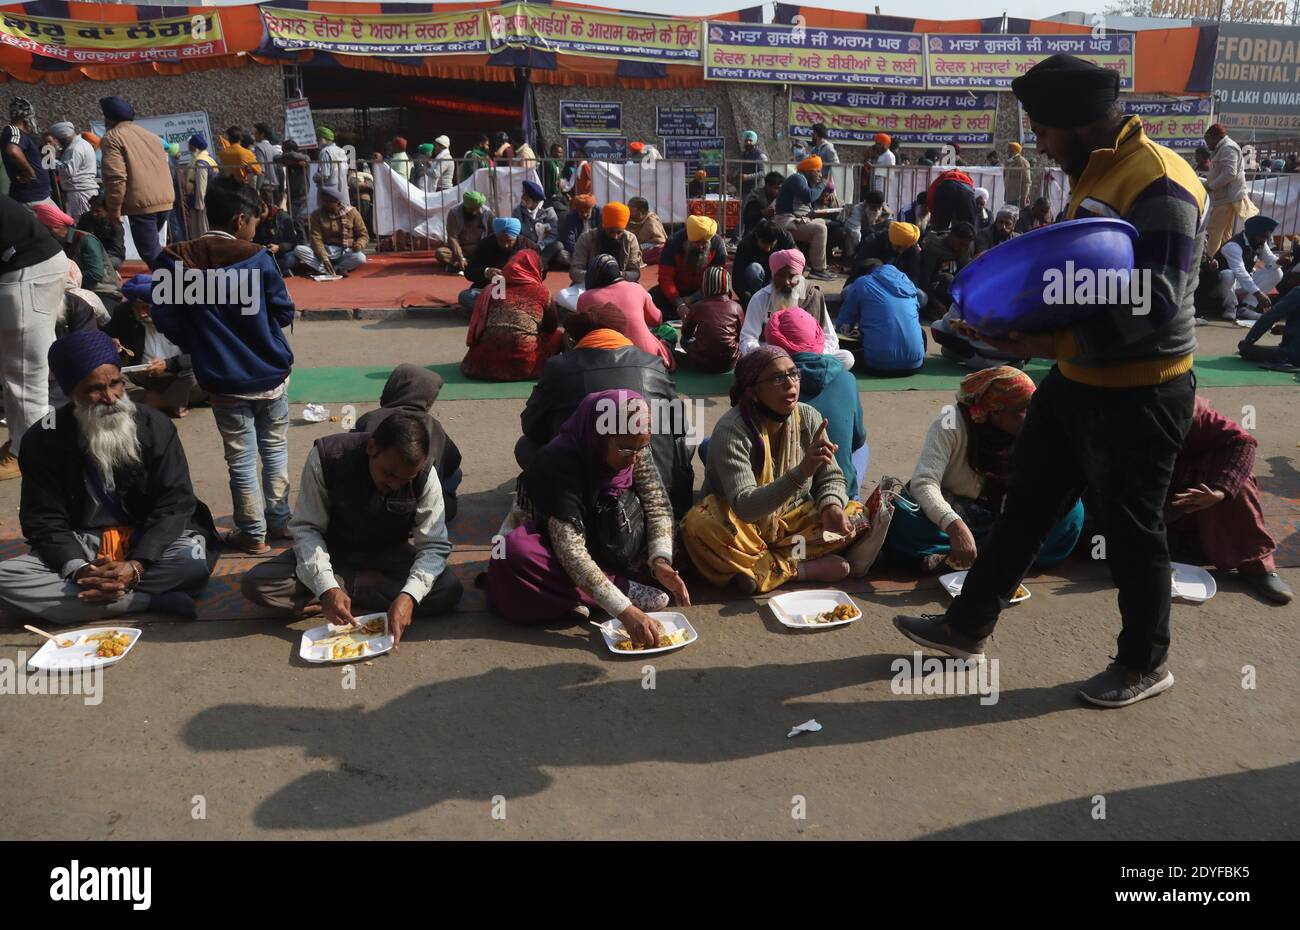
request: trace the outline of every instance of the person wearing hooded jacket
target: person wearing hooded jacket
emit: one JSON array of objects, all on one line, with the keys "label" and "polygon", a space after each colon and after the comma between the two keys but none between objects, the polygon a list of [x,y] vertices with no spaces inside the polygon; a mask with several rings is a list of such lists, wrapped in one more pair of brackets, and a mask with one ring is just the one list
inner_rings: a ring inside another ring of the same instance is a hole
[{"label": "person wearing hooded jacket", "polygon": [[373,433],[386,418],[398,412],[416,415],[423,420],[429,433],[430,444],[429,457],[441,484],[446,524],[452,522],[458,510],[456,491],[463,477],[461,452],[431,411],[445,381],[440,375],[423,367],[409,363],[402,363],[395,368],[386,382],[380,397],[380,407],[364,414],[356,420],[353,432]]},{"label": "person wearing hooded jacket", "polygon": [[866,272],[845,289],[842,305],[836,322],[839,332],[847,334],[856,330],[861,339],[860,348],[855,354],[868,372],[889,376],[903,376],[919,370],[924,364],[927,342],[919,317],[919,293],[914,283],[898,267],[882,264]]}]

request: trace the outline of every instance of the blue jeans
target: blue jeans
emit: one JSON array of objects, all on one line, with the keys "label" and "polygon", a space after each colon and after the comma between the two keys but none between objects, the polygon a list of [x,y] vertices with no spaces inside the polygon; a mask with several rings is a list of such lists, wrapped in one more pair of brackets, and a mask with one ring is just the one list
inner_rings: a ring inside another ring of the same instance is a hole
[{"label": "blue jeans", "polygon": [[[277,530],[287,526],[290,516],[287,440],[289,410],[287,392],[272,400],[248,400],[212,397],[213,415],[222,438],[225,458],[229,469],[234,521],[237,530],[256,540],[264,540],[269,527]],[[259,453],[262,467],[260,485],[258,477]]]},{"label": "blue jeans", "polygon": [[128,220],[131,236],[141,260],[152,270],[155,266],[158,254],[161,250],[160,237],[161,230],[166,228],[171,211],[161,211],[157,213],[129,215]]},{"label": "blue jeans", "polygon": [[755,262],[736,270],[733,280],[733,289],[740,295],[752,295],[756,293],[769,283],[769,277],[767,269],[761,264]]},{"label": "blue jeans", "polygon": [[[1239,353],[1244,359],[1261,363],[1279,363],[1300,364],[1300,286],[1279,299],[1256,321],[1247,335],[1239,344]],[[1269,331],[1276,322],[1284,322],[1285,329],[1279,346],[1260,346],[1256,342]]]}]

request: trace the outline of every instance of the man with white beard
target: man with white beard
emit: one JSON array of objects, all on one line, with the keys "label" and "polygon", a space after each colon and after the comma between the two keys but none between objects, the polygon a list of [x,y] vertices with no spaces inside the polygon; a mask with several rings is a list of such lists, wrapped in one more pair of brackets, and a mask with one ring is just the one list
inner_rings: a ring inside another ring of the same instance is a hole
[{"label": "man with white beard", "polygon": [[740,336],[739,350],[742,358],[760,346],[768,320],[779,310],[792,307],[800,307],[818,321],[824,333],[823,354],[833,356],[842,362],[846,371],[851,371],[855,360],[851,352],[840,349],[838,336],[825,303],[824,295],[820,287],[802,275],[806,260],[799,248],[772,252],[768,262],[772,275],[772,281],[753,295],[748,304]]},{"label": "man with white beard", "polygon": [[193,494],[187,461],[175,428],[164,414],[128,400],[113,339],[96,329],[74,332],[56,341],[49,350],[49,366],[70,401],[29,431],[20,451],[22,478],[19,518],[32,553],[0,563],[0,605],[7,613],[54,623],[86,623],[141,612],[174,614],[191,620],[197,613],[190,593],[206,584],[217,555],[218,541],[209,509]]}]

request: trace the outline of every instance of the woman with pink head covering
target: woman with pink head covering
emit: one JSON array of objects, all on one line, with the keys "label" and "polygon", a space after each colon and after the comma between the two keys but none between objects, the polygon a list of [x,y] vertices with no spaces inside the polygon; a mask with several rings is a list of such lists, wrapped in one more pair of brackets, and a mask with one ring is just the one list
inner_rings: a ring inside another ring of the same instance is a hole
[{"label": "woman with pink head covering", "polygon": [[800,308],[789,308],[776,312],[769,321],[764,334],[767,345],[782,349],[790,355],[801,374],[799,400],[817,410],[827,422],[827,435],[837,447],[835,457],[845,477],[850,501],[857,498],[860,481],[865,477],[868,459],[862,406],[855,376],[834,357],[823,354],[824,334],[813,318]]},{"label": "woman with pink head covering", "polygon": [[819,285],[803,275],[807,260],[798,248],[773,252],[768,260],[773,280],[750,299],[741,333],[740,350],[742,358],[763,343],[768,320],[779,311],[788,308],[802,308],[822,330],[824,335],[822,353],[838,358],[846,369],[851,369],[854,363],[852,354],[840,348],[839,341],[825,303],[825,297]]}]

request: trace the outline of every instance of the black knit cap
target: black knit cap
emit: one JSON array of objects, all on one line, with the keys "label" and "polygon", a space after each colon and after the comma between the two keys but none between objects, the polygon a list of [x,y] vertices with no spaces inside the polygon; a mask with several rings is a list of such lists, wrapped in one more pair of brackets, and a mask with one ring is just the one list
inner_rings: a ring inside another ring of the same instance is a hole
[{"label": "black knit cap", "polygon": [[1031,120],[1045,126],[1056,128],[1079,128],[1106,117],[1112,105],[1119,98],[1120,78],[1118,72],[1098,66],[1072,55],[1058,54],[1039,62],[1023,75],[1012,81],[1012,90]]}]

